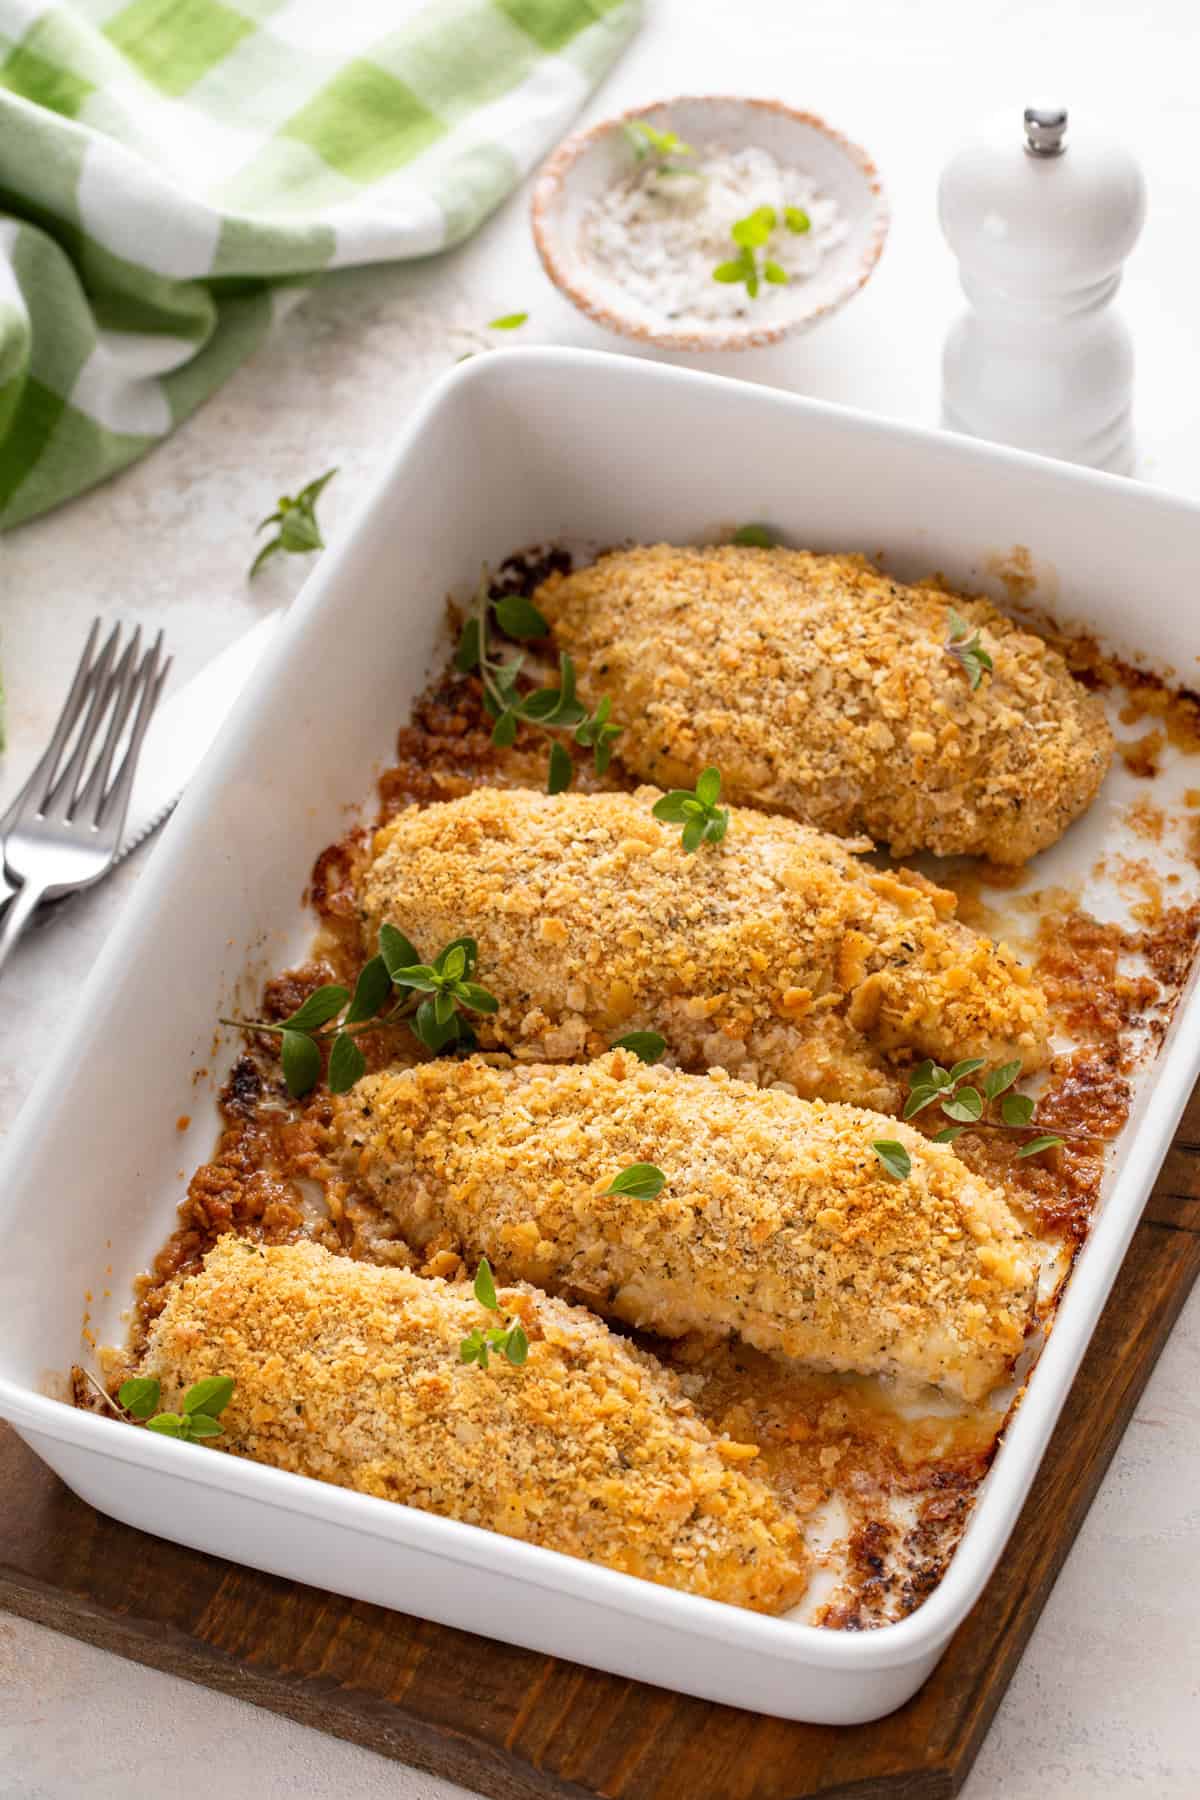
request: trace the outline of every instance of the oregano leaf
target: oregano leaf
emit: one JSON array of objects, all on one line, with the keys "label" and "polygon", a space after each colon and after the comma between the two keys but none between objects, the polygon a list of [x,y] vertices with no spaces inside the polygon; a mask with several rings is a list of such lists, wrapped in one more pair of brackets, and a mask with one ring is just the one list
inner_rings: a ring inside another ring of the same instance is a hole
[{"label": "oregano leaf", "polygon": [[561,743],[556,741],[551,744],[547,781],[547,793],[554,795],[569,789],[574,775],[574,764],[570,756]]},{"label": "oregano leaf", "polygon": [[719,770],[713,765],[705,768],[697,779],[695,791],[697,800],[706,808],[712,807],[719,797],[721,786],[721,778]]},{"label": "oregano leaf", "polygon": [[469,673],[479,666],[481,649],[480,628],[478,618],[470,617],[464,625],[454,657],[454,667],[461,673]]},{"label": "oregano leaf", "polygon": [[666,1049],[666,1041],[657,1031],[633,1031],[613,1040],[610,1049],[622,1048],[628,1050],[645,1064],[652,1065],[660,1060]]},{"label": "oregano leaf", "polygon": [[327,984],[318,988],[288,1017],[282,1023],[284,1027],[304,1032],[318,1029],[343,1009],[350,997],[348,990],[341,985]]},{"label": "oregano leaf", "polygon": [[186,1421],[182,1415],[172,1412],[162,1412],[145,1421],[147,1429],[169,1437],[182,1438],[186,1435]]},{"label": "oregano leaf", "polygon": [[509,636],[519,640],[542,638],[549,633],[549,625],[543,614],[524,596],[516,594],[504,596],[496,602],[494,608],[497,622],[502,630]]},{"label": "oregano leaf", "polygon": [[1052,1134],[1038,1137],[1022,1146],[1017,1153],[1017,1158],[1026,1158],[1040,1153],[1048,1149],[1061,1146],[1065,1141],[1062,1137]]},{"label": "oregano leaf", "polygon": [[197,1412],[186,1419],[186,1429],[184,1435],[189,1439],[209,1439],[222,1435],[224,1428],[214,1416],[201,1412]]},{"label": "oregano leaf", "polygon": [[1032,1119],[1035,1111],[1035,1102],[1029,1095],[1008,1092],[1004,1097],[1001,1104],[1001,1115],[1005,1124],[1015,1128],[1027,1126]]},{"label": "oregano leaf", "polygon": [[345,1021],[346,1024],[360,1023],[375,1017],[386,1002],[391,992],[392,982],[383,955],[376,955],[365,964],[359,975]]},{"label": "oregano leaf", "polygon": [[182,1398],[182,1410],[185,1416],[201,1412],[215,1419],[228,1404],[233,1394],[235,1386],[233,1379],[227,1376],[215,1376],[202,1379],[188,1388]]},{"label": "oregano leaf", "polygon": [[517,719],[515,714],[510,708],[502,712],[494,724],[490,740],[494,746],[500,748],[510,747],[515,741],[517,734]]},{"label": "oregano leaf", "polygon": [[995,1100],[1009,1088],[1022,1073],[1022,1061],[1018,1059],[989,1072],[984,1081],[984,1092],[989,1101]]},{"label": "oregano leaf", "polygon": [[127,1379],[118,1389],[118,1400],[122,1407],[136,1419],[144,1420],[154,1413],[158,1406],[161,1392],[161,1382],[155,1377],[138,1376]]},{"label": "oregano leaf", "polygon": [[907,1179],[911,1172],[911,1159],[906,1147],[894,1140],[880,1140],[872,1142],[871,1148],[885,1172],[892,1180],[901,1181]]},{"label": "oregano leaf", "polygon": [[330,1054],[328,1072],[328,1085],[331,1092],[337,1094],[345,1093],[351,1090],[366,1072],[366,1059],[355,1038],[342,1031],[334,1038]]},{"label": "oregano leaf", "polygon": [[481,1257],[474,1280],[473,1289],[476,1299],[489,1310],[499,1312],[499,1306],[492,1269],[487,1258]]},{"label": "oregano leaf", "polygon": [[321,1054],[314,1040],[302,1032],[288,1029],[283,1031],[281,1039],[281,1063],[286,1086],[293,1098],[303,1098],[316,1086],[321,1074]]},{"label": "oregano leaf", "polygon": [[667,1177],[656,1165],[645,1163],[636,1163],[625,1168],[616,1175],[604,1191],[608,1195],[621,1195],[639,1199],[654,1199],[667,1184]]},{"label": "oregano leaf", "polygon": [[390,976],[394,980],[397,971],[421,965],[422,960],[416,948],[404,934],[391,924],[385,924],[380,927],[379,948]]}]

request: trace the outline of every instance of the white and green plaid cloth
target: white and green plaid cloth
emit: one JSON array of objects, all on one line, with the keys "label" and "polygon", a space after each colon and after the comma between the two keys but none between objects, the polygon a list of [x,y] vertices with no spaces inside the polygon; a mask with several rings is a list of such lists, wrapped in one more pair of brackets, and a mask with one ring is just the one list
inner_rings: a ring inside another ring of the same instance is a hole
[{"label": "white and green plaid cloth", "polygon": [[168,0],[0,0],[0,529],[28,519],[129,464],[186,417],[261,340],[282,297],[322,271],[351,264],[423,256],[457,243],[476,227],[552,144],[633,32],[639,0]]}]

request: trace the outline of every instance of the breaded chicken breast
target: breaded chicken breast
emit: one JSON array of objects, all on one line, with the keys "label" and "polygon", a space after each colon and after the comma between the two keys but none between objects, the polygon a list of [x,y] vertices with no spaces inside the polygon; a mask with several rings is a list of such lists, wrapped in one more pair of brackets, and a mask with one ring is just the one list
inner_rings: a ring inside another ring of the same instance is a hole
[{"label": "breaded chicken breast", "polygon": [[954,898],[913,873],[881,873],[859,862],[846,844],[788,819],[734,808],[725,840],[685,855],[678,826],[661,825],[651,814],[656,792],[548,795],[526,790],[481,789],[452,801],[405,812],[378,833],[361,887],[363,922],[370,945],[384,921],[399,927],[427,957],[463,933],[479,941],[478,980],[500,1000],[497,1014],[476,1021],[482,1044],[552,1061],[602,1052],[614,1037],[635,1028],[659,1030],[685,1068],[721,1066],[750,1079],[787,1082],[800,1093],[888,1108],[897,1101],[898,1082],[886,1059],[898,1053],[934,1057],[948,1066],[967,1056],[1039,1066],[1046,1056],[1047,1015],[1045,998],[1015,955],[953,921]]},{"label": "breaded chicken breast", "polygon": [[460,1360],[462,1338],[499,1321],[474,1299],[471,1288],[337,1257],[311,1243],[266,1247],[229,1235],[210,1252],[200,1272],[176,1284],[150,1334],[138,1372],[160,1378],[164,1408],[176,1408],[186,1387],[205,1376],[230,1375],[236,1384],[216,1447],[280,1468],[464,1521],[699,1595],[773,1613],[797,1603],[807,1582],[806,1556],[797,1529],[765,1486],[745,1472],[754,1448],[716,1437],[700,1422],[671,1374],[587,1313],[524,1287],[500,1290],[505,1316],[521,1315],[529,1341],[527,1362],[517,1367],[495,1353],[486,1369]]},{"label": "breaded chicken breast", "polygon": [[[440,1062],[366,1078],[338,1104],[347,1169],[395,1219],[414,1248],[457,1249],[471,1265],[484,1253],[501,1272],[584,1302],[607,1316],[671,1337],[694,1331],[732,1335],[824,1370],[907,1376],[975,1401],[1008,1377],[1032,1321],[1037,1271],[1036,1250],[1002,1198],[955,1157],[908,1126],[868,1112],[641,1063],[620,1049],[591,1065],[494,1066]],[[605,1191],[623,1167],[656,1164],[667,1180],[653,1200]],[[875,1140],[899,1140],[912,1161],[904,1181],[889,1177],[871,1146]]]},{"label": "breaded chicken breast", "polygon": [[[615,753],[636,774],[663,787],[691,786],[703,766],[718,764],[730,799],[782,810],[823,829],[849,835],[864,832],[902,857],[918,850],[976,854],[1018,865],[1055,840],[1092,801],[1109,766],[1114,745],[1100,703],[1073,679],[1061,655],[988,604],[890,580],[861,557],[733,546],[691,549],[660,545],[615,552],[570,575],[553,574],[535,595],[559,645],[576,659],[580,695],[591,703],[609,693],[615,718],[627,726]],[[960,659],[946,649],[953,611],[976,633],[993,664],[973,691]]]}]

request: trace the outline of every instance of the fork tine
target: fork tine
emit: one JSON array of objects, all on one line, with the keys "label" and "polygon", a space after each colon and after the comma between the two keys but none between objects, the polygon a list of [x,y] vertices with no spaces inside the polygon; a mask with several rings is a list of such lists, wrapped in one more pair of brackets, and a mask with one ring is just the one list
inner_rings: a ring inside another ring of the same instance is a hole
[{"label": "fork tine", "polygon": [[92,655],[101,627],[101,622],[98,616],[93,621],[52,737],[30,778],[26,790],[30,799],[36,802],[44,801],[52,784],[56,766],[91,689],[93,673]]},{"label": "fork tine", "polygon": [[140,699],[129,742],[117,774],[108,792],[100,804],[96,817],[96,826],[119,838],[124,822],[143,737],[156,707],[173,661],[171,657],[166,658],[160,670],[158,665],[163,643],[161,630],[139,668]]},{"label": "fork tine", "polygon": [[74,749],[61,771],[56,770],[37,810],[44,816],[50,818],[67,815],[81,771],[111,697],[110,669],[120,636],[120,625],[113,627],[92,669],[89,705],[85,719]]},{"label": "fork tine", "polygon": [[110,690],[115,690],[115,699],[104,741],[85,782],[79,788],[72,802],[67,817],[72,820],[78,817],[91,818],[98,814],[100,802],[106,788],[112,762],[131,710],[136,692],[138,668],[137,659],[142,632],[137,628],[110,679]]}]

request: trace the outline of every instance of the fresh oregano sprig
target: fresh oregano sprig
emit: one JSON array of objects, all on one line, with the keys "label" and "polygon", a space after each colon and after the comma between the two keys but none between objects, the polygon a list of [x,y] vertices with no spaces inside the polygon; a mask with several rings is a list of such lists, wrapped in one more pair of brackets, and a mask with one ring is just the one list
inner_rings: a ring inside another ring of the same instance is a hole
[{"label": "fresh oregano sprig", "polygon": [[948,619],[949,635],[943,647],[945,651],[959,661],[967,676],[972,692],[979,687],[984,671],[993,672],[993,660],[989,652],[983,647],[979,630],[972,635],[970,626],[956,611],[950,610]]},{"label": "fresh oregano sprig", "polygon": [[[756,298],[762,280],[773,285],[786,285],[790,278],[786,270],[776,261],[765,254],[760,264],[758,252],[766,250],[779,221],[776,209],[769,205],[761,205],[731,226],[731,236],[738,252],[735,257],[720,264],[713,270],[713,279],[723,283],[744,283],[749,297]],[[801,207],[791,205],[783,207],[783,224],[794,235],[806,234],[811,228],[811,219]]]},{"label": "fresh oregano sprig", "polygon": [[514,593],[491,599],[489,575],[485,567],[453,661],[462,673],[478,672],[482,685],[485,709],[493,720],[492,741],[499,748],[513,745],[520,723],[533,726],[551,739],[547,787],[552,795],[568,789],[574,777],[574,762],[557,733],[569,733],[578,745],[591,749],[596,773],[603,776],[610,764],[613,744],[623,728],[611,722],[611,699],[604,695],[591,714],[577,697],[574,661],[565,653],[560,653],[558,684],[522,693],[517,684],[525,660],[522,652],[503,661],[493,654],[490,638],[491,619],[510,637],[520,641],[541,639],[549,634],[549,623],[528,598]]},{"label": "fresh oregano sprig", "polygon": [[763,204],[731,226],[731,236],[738,252],[735,257],[720,264],[713,270],[713,280],[724,283],[743,283],[751,299],[758,295],[761,279],[771,284],[786,284],[790,278],[778,262],[766,257],[760,262],[758,252],[765,249],[778,221],[775,207]]},{"label": "fresh oregano sprig", "polygon": [[281,1021],[222,1018],[220,1023],[245,1030],[280,1035],[280,1057],[286,1086],[293,1098],[304,1098],[321,1078],[321,1044],[329,1043],[328,1083],[331,1093],[349,1092],[366,1071],[366,1061],[355,1039],[363,1031],[403,1025],[430,1051],[474,1049],[477,1039],[464,1013],[490,1014],[499,1010],[497,998],[473,979],[479,948],[471,936],[453,939],[431,963],[424,963],[412,942],[395,927],[387,923],[380,928],[379,951],[361,970],[353,994],[337,983],[318,987],[291,1015]]},{"label": "fresh oregano sprig", "polygon": [[280,526],[277,535],[260,549],[249,571],[250,579],[255,576],[267,559],[279,552],[307,554],[325,547],[316,518],[316,504],[324,488],[337,472],[335,467],[308,484],[295,496],[280,496],[276,511],[261,521],[255,531],[261,531],[273,524]]},{"label": "fresh oregano sprig", "polygon": [[[967,1078],[986,1068],[986,1059],[974,1058],[961,1061],[948,1070],[928,1059],[912,1071],[903,1116],[909,1120],[934,1104],[951,1123],[939,1130],[932,1141],[950,1143],[969,1128],[1009,1129],[1014,1131],[1037,1130],[1035,1124],[1036,1102],[1031,1096],[1012,1091],[1023,1067],[1019,1058],[987,1072],[980,1087],[967,1083]],[[1037,1134],[1018,1149],[1017,1158],[1026,1158],[1065,1143],[1063,1135]],[[999,1101],[999,1118],[994,1114]]]},{"label": "fresh oregano sprig", "polygon": [[655,175],[681,174],[703,179],[701,172],[681,159],[694,157],[696,153],[693,147],[682,141],[674,131],[658,129],[644,120],[626,121],[622,127],[623,134],[639,164],[653,159]]},{"label": "fresh oregano sprig", "polygon": [[162,1387],[157,1377],[138,1376],[127,1379],[117,1391],[120,1405],[131,1419],[158,1433],[186,1441],[195,1441],[219,1436],[224,1433],[218,1417],[232,1398],[235,1387],[233,1377],[221,1376],[204,1378],[187,1389],[182,1398],[180,1412],[158,1410]]},{"label": "fresh oregano sprig", "polygon": [[681,842],[685,853],[694,853],[704,841],[719,843],[727,833],[730,812],[717,804],[721,788],[721,776],[717,767],[709,766],[698,777],[694,790],[673,790],[661,796],[652,809],[653,815],[662,822],[682,824]]},{"label": "fresh oregano sprig", "polygon": [[[505,1326],[486,1328],[476,1327],[460,1342],[460,1360],[467,1364],[477,1363],[483,1370],[487,1370],[491,1351],[502,1355],[514,1366],[522,1366],[527,1359],[529,1344],[522,1320],[512,1317]],[[502,1316],[495,1287],[493,1272],[485,1256],[480,1260],[473,1285],[474,1296],[485,1308]]]}]

